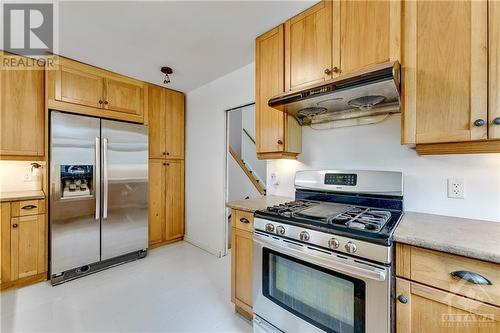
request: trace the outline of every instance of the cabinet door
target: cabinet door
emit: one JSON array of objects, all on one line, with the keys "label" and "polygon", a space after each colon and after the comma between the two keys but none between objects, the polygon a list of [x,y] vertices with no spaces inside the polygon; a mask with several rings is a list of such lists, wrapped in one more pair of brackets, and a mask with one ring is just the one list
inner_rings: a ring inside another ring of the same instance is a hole
[{"label": "cabinet door", "polygon": [[500,332],[500,308],[426,286],[414,283],[397,277],[396,282],[396,293],[397,301],[396,310],[396,333],[432,333],[451,332],[486,333]]},{"label": "cabinet door", "polygon": [[165,192],[165,162],[161,160],[157,160],[149,159],[149,188],[148,205],[149,217],[148,221],[149,225],[149,229],[148,236],[150,245],[162,242],[163,241],[164,227]]},{"label": "cabinet door", "polygon": [[104,78],[91,70],[86,66],[75,63],[70,66],[65,64],[61,64],[59,72],[56,75],[56,99],[61,101],[92,107],[101,108],[104,104]]},{"label": "cabinet door", "polygon": [[280,152],[284,150],[284,134],[285,116],[283,112],[268,106],[268,100],[275,95],[284,92],[284,59],[283,55],[284,49],[284,32],[283,25],[281,25],[260,36],[256,40],[256,145],[257,153],[276,152]]},{"label": "cabinet door", "polygon": [[143,83],[135,80],[123,78],[112,78],[108,77],[105,81],[106,90],[105,108],[109,110],[116,111],[138,115],[143,115]]},{"label": "cabinet door", "polygon": [[[403,6],[404,28],[403,88],[404,114],[404,143],[426,143],[459,142],[487,139],[487,1],[405,1]],[[442,19],[445,12],[447,19]]]},{"label": "cabinet door", "polygon": [[184,107],[184,94],[176,91],[165,89],[165,112],[166,118],[164,130],[165,132],[165,153],[168,158],[177,158],[184,159],[184,130],[185,126],[184,121],[185,112]]},{"label": "cabinet door", "polygon": [[332,1],[323,1],[289,20],[285,24],[285,86],[287,90],[292,90],[302,86],[320,82],[332,78],[332,60]]},{"label": "cabinet door", "polygon": [[251,313],[252,302],[253,266],[253,246],[252,233],[235,228],[232,228],[232,247],[231,251],[232,261],[232,302],[241,307],[245,310]]},{"label": "cabinet door", "polygon": [[[336,61],[334,53],[334,61],[333,65],[339,67],[339,73],[343,75],[380,63],[386,62],[390,60],[400,60],[400,42],[401,16],[400,14],[401,4],[399,0],[389,1],[374,1],[364,0],[358,1],[342,0],[338,0],[334,3],[333,16],[334,24],[340,20],[340,64]],[[334,46],[339,44],[334,41]]]},{"label": "cabinet door", "polygon": [[[28,69],[11,70],[2,68],[0,72],[1,89],[0,98],[0,154],[5,155],[30,156],[44,156],[44,110],[45,106],[44,102],[45,98],[44,93],[44,70]],[[24,62],[26,66],[33,65],[33,60],[17,56],[4,55],[1,60],[3,61],[4,57],[12,57],[18,59],[17,63]]]},{"label": "cabinet door", "polygon": [[149,144],[149,158],[162,158],[166,156],[165,145],[165,129],[166,127],[165,122],[166,118],[165,111],[165,89],[154,85],[150,85],[148,91],[148,100]]},{"label": "cabinet door", "polygon": [[45,237],[46,233],[45,214],[40,215],[24,216],[11,219],[11,279],[14,280],[42,273],[46,270],[46,244]]},{"label": "cabinet door", "polygon": [[500,139],[500,1],[490,0],[489,5],[489,73],[489,139]]},{"label": "cabinet door", "polygon": [[166,162],[165,183],[165,240],[169,240],[181,238],[184,234],[184,160],[170,160]]}]

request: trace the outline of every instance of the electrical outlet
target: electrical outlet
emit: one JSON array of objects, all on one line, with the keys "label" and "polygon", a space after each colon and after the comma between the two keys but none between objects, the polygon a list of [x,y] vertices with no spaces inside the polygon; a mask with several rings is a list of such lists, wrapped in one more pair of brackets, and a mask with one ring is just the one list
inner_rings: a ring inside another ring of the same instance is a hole
[{"label": "electrical outlet", "polygon": [[32,178],[31,171],[27,171],[29,172],[25,172],[24,175],[24,182],[31,182],[32,180]]},{"label": "electrical outlet", "polygon": [[451,198],[460,199],[464,199],[465,197],[465,188],[464,181],[463,179],[453,178],[449,178],[448,181],[448,197]]}]

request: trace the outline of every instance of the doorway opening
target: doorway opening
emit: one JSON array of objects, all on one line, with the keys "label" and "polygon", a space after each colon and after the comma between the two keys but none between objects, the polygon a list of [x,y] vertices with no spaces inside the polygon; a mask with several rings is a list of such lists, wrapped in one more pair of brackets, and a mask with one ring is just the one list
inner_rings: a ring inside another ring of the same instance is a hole
[{"label": "doorway opening", "polygon": [[[227,110],[226,111],[226,202],[255,197],[266,194],[266,172],[267,166],[266,161],[257,159],[255,135],[255,103],[253,103]],[[226,249],[231,249],[231,209],[226,208]]]}]

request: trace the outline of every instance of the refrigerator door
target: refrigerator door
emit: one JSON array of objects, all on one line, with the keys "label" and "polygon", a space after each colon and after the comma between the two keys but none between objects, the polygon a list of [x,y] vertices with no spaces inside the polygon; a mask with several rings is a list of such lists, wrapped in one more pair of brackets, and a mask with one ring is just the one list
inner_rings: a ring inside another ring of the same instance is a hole
[{"label": "refrigerator door", "polygon": [[101,152],[102,160],[102,207],[101,240],[101,261],[147,248],[148,244],[148,134],[146,126],[109,120],[101,120],[102,144]]},{"label": "refrigerator door", "polygon": [[100,119],[74,115],[51,111],[50,145],[50,212],[51,234],[51,276],[67,270],[98,262],[100,258]]}]

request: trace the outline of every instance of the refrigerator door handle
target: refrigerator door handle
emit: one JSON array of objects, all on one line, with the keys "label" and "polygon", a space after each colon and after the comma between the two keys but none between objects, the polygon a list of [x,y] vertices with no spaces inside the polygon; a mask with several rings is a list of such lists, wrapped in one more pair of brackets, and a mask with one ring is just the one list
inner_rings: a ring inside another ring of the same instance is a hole
[{"label": "refrigerator door handle", "polygon": [[103,193],[103,219],[106,219],[108,214],[108,177],[107,158],[107,152],[108,140],[107,138],[103,138]]},{"label": "refrigerator door handle", "polygon": [[100,190],[101,186],[100,163],[100,138],[96,136],[95,141],[95,180],[94,184],[95,202],[95,219],[98,220],[100,219]]}]

